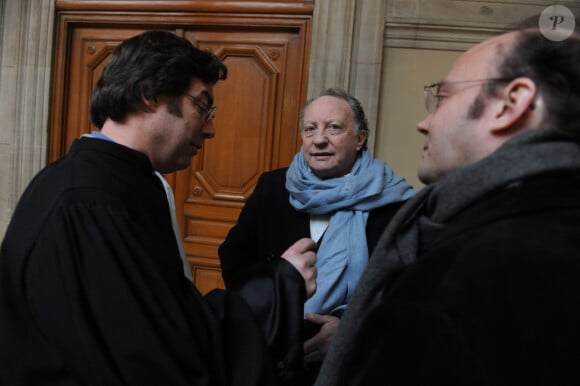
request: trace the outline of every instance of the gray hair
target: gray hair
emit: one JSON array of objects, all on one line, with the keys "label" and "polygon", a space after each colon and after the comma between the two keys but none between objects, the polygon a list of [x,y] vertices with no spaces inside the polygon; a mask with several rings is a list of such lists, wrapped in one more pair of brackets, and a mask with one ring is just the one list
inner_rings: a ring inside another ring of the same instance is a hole
[{"label": "gray hair", "polygon": [[[355,135],[358,135],[362,131],[369,133],[368,122],[363,108],[359,100],[344,90],[336,88],[330,88],[323,91],[317,96],[307,101],[300,113],[300,129],[303,130],[305,126],[304,119],[305,112],[309,105],[317,99],[324,96],[332,96],[343,100],[347,102],[353,112],[355,124]],[[363,149],[367,149],[367,139],[363,145]]]}]

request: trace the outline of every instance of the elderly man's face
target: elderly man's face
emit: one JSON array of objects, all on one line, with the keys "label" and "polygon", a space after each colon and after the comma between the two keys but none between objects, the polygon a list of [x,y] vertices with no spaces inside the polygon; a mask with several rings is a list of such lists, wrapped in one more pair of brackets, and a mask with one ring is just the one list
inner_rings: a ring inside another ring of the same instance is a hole
[{"label": "elderly man's face", "polygon": [[367,135],[365,131],[355,134],[355,126],[354,115],[348,103],[342,99],[331,96],[322,96],[313,101],[307,108],[304,115],[304,127],[302,136],[304,157],[308,165],[315,175],[323,179],[344,176],[350,172],[356,160],[358,152],[362,147]]}]

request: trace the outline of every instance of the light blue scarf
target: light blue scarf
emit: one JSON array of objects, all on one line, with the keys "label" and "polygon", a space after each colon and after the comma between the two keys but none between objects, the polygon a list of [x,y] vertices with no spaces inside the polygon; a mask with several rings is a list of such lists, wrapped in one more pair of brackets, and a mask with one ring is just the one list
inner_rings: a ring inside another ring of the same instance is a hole
[{"label": "light blue scarf", "polygon": [[318,275],[316,292],[305,304],[305,313],[314,313],[327,314],[344,309],[368,261],[368,251],[365,231],[369,210],[391,203],[407,199],[414,195],[415,191],[402,177],[397,176],[387,164],[380,160],[372,158],[368,150],[363,150],[357,159],[350,174],[343,177],[320,179],[312,173],[307,164],[302,149],[296,155],[288,170],[286,178],[286,187],[290,195],[290,204],[297,210],[311,214],[332,214],[328,227],[324,234],[324,241],[317,252],[317,263]]}]

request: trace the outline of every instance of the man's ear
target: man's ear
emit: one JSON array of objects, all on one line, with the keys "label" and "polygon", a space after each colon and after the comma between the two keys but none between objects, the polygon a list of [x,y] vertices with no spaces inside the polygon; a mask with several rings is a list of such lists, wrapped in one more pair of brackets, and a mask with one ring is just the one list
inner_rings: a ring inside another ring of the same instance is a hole
[{"label": "man's ear", "polygon": [[493,103],[494,125],[492,132],[499,134],[503,131],[519,127],[528,120],[532,118],[531,115],[541,113],[535,110],[535,102],[537,95],[537,88],[535,83],[532,79],[525,77],[521,77],[513,80],[502,90]]},{"label": "man's ear", "polygon": [[148,112],[155,112],[158,107],[158,105],[157,100],[150,100],[146,98],[142,94],[141,98],[142,97],[143,104]]},{"label": "man's ear", "polygon": [[368,132],[365,130],[359,130],[357,137],[358,140],[356,148],[357,151],[361,150],[364,145],[365,141],[366,141],[368,136]]}]

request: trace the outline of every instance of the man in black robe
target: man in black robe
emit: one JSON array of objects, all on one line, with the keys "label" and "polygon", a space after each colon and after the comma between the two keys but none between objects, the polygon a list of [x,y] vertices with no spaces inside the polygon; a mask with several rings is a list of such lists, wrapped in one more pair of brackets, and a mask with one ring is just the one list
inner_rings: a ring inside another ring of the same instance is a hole
[{"label": "man in black robe", "polygon": [[346,311],[315,385],[338,385],[577,385],[580,356],[580,253],[578,241],[580,230],[580,37],[575,33],[563,40],[552,40],[535,28],[499,35],[468,50],[455,63],[442,82],[425,87],[428,116],[416,126],[426,138],[418,177],[428,185],[399,209],[381,237]]},{"label": "man in black robe", "polygon": [[[227,68],[214,54],[194,48],[191,43],[168,32],[149,31],[127,40],[117,47],[99,79],[91,103],[91,120],[100,130],[75,141],[66,157],[48,166],[35,177],[21,198],[2,243],[0,255],[0,385],[27,385],[268,385],[280,383],[278,366],[288,374],[296,364],[283,362],[288,350],[302,323],[303,301],[315,291],[315,241],[303,238],[286,250],[279,264],[235,293],[216,290],[203,297],[184,273],[181,240],[175,227],[172,193],[161,174],[187,168],[206,138],[213,138],[213,86],[219,80],[226,78]],[[302,347],[298,337],[295,346]]]}]

